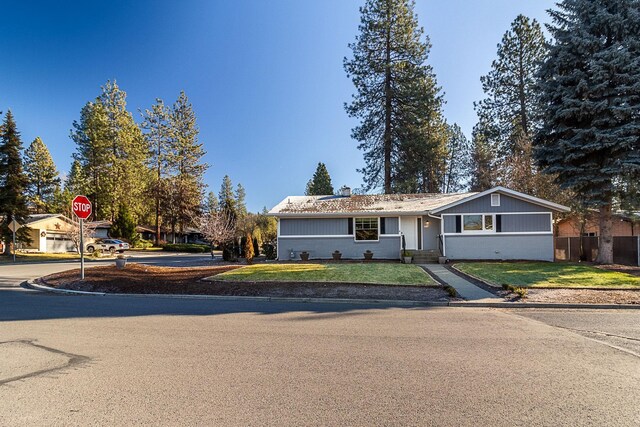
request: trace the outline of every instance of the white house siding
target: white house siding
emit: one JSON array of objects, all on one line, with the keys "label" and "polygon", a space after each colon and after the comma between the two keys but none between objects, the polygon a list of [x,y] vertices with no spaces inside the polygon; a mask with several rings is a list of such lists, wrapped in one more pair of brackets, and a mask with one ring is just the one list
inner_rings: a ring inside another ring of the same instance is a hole
[{"label": "white house siding", "polygon": [[482,259],[493,260],[531,260],[554,261],[554,243],[552,234],[536,235],[497,235],[446,235],[446,257],[453,260],[478,260]]}]

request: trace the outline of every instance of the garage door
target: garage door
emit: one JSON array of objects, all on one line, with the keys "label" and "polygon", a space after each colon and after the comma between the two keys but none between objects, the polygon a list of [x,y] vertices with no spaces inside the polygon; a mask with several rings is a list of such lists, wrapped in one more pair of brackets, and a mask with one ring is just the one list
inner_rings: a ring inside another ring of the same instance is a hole
[{"label": "garage door", "polygon": [[69,239],[65,237],[61,236],[47,236],[46,241],[46,252],[51,253],[56,253],[73,252],[76,250],[73,242]]}]

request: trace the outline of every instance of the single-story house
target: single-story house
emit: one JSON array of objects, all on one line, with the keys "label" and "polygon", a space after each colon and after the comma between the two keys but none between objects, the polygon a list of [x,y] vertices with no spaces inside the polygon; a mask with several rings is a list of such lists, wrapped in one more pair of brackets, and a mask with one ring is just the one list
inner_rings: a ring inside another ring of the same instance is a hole
[{"label": "single-story house", "polygon": [[[559,220],[556,224],[556,237],[597,237],[599,234],[599,212],[594,210],[588,212],[584,215],[573,214]],[[613,220],[612,235],[617,237],[620,236],[636,236],[640,234],[640,212],[634,213],[630,215],[624,212],[616,212],[612,214]]]},{"label": "single-story house", "polygon": [[340,195],[314,196],[288,196],[268,213],[278,219],[277,246],[279,260],[299,259],[299,254],[305,250],[312,259],[330,259],[335,250],[340,251],[343,258],[362,259],[364,251],[371,250],[377,259],[400,259],[404,240],[406,250],[429,252],[455,260],[474,259],[488,259],[537,260],[554,261],[553,213],[570,212],[568,207],[502,187],[496,187],[483,192],[444,194],[413,194],[351,195],[349,188],[344,188]]},{"label": "single-story house", "polygon": [[69,233],[72,228],[72,220],[61,214],[33,214],[28,217],[23,225],[29,228],[30,244],[22,243],[18,245],[18,249],[34,252],[61,253],[77,251],[75,245],[69,236]]}]

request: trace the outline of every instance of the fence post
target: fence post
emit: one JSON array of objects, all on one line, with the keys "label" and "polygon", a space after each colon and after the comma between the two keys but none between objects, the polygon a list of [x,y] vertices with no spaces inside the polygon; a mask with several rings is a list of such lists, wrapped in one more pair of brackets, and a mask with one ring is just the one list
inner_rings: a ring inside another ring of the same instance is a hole
[{"label": "fence post", "polygon": [[571,247],[571,238],[569,237],[567,237],[567,245],[568,251],[567,249],[568,254],[568,258],[567,261],[571,261],[572,260]]},{"label": "fence post", "polygon": [[636,236],[637,250],[637,264],[639,268],[640,266],[640,236]]}]

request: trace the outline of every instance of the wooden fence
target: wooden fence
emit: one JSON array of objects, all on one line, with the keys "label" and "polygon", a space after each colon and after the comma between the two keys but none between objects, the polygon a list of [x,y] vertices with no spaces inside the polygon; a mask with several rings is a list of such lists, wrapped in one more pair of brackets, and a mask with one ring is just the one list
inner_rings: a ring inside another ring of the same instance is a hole
[{"label": "wooden fence", "polygon": [[[598,237],[555,237],[555,259],[558,261],[582,261],[593,262],[597,258],[598,250]],[[640,266],[640,237],[636,236],[622,236],[613,238],[613,253],[614,263],[619,264],[636,266]]]}]

